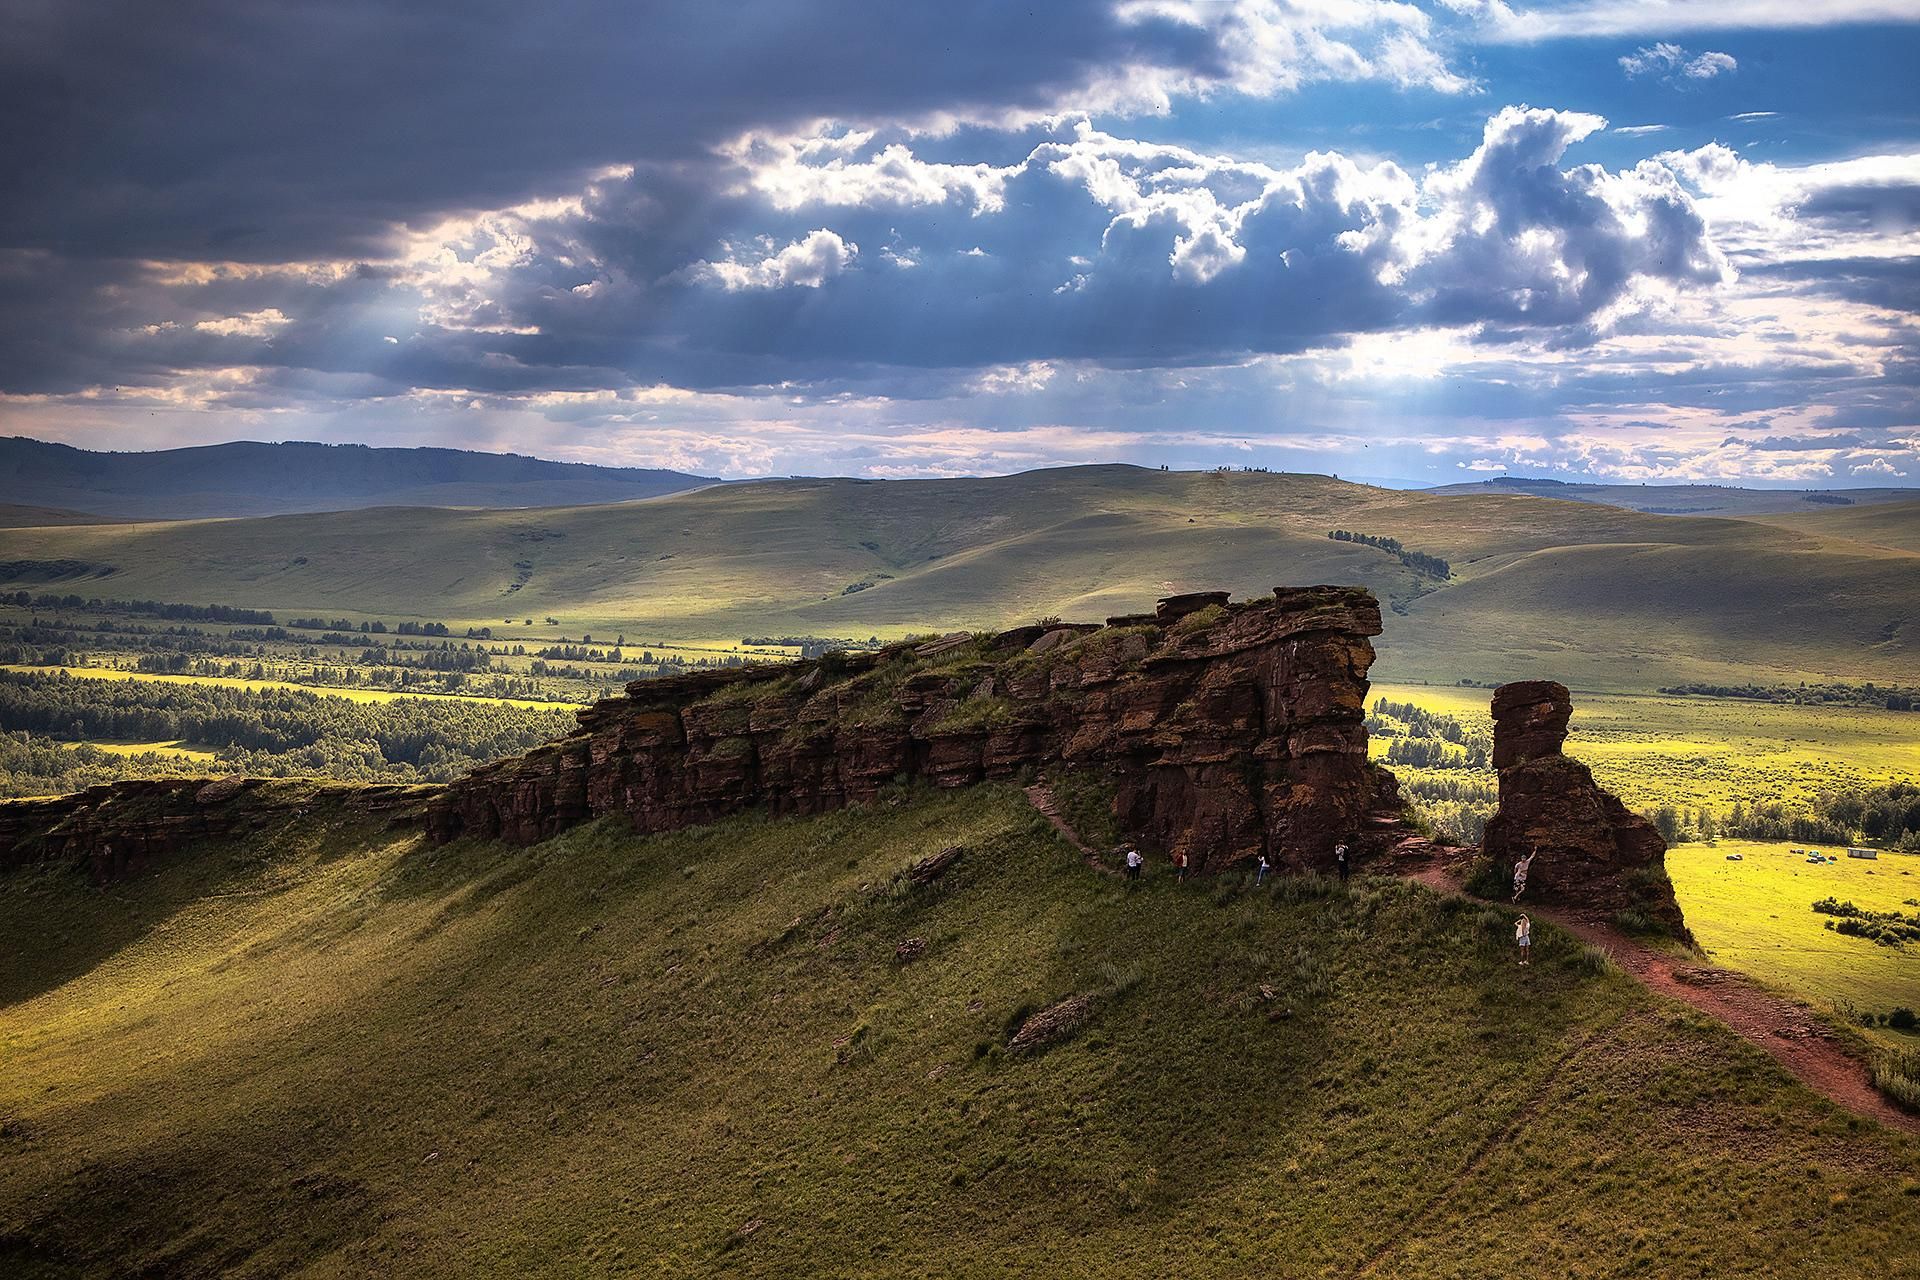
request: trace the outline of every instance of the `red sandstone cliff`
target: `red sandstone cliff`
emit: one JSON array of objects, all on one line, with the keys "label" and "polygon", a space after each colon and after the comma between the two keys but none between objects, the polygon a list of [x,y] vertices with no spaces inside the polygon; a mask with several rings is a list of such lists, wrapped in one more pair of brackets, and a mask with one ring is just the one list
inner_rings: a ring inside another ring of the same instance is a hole
[{"label": "red sandstone cliff", "polygon": [[416,807],[429,788],[345,783],[275,782],[259,779],[170,778],[109,783],[64,796],[0,802],[0,872],[33,862],[67,862],[85,866],[98,884],[131,877],[205,841],[255,832],[270,822],[297,817],[315,804],[343,806],[370,814]]},{"label": "red sandstone cliff", "polygon": [[1103,628],[1055,625],[891,647],[878,653],[633,683],[625,696],[583,711],[577,733],[523,757],[487,766],[450,785],[429,808],[428,830],[437,841],[470,835],[533,843],[585,819],[619,813],[644,832],[671,830],[762,804],[775,813],[813,813],[869,799],[896,776],[920,777],[947,788],[1036,770],[1095,769],[1113,780],[1120,826],[1154,850],[1186,852],[1197,868],[1216,869],[1263,852],[1291,868],[1330,868],[1333,843],[1358,834],[1375,794],[1363,722],[1372,637],[1382,630],[1377,603],[1362,589],[1312,586],[1236,605],[1219,592],[1164,599],[1154,614],[1114,618]]}]

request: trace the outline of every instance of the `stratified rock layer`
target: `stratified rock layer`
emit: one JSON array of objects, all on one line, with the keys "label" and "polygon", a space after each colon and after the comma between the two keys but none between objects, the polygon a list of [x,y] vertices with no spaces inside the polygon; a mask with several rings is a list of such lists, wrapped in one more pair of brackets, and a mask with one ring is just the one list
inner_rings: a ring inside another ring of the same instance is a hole
[{"label": "stratified rock layer", "polygon": [[246,835],[272,822],[300,815],[313,803],[334,804],[369,813],[396,811],[418,803],[426,788],[391,785],[368,786],[340,783],[290,785],[258,779],[169,778],[108,783],[65,796],[0,802],[0,872],[33,862],[52,861],[84,865],[99,884],[139,874],[207,840]]},{"label": "stratified rock layer", "polygon": [[1656,829],[1597,784],[1587,766],[1561,753],[1573,707],[1568,689],[1555,681],[1527,681],[1504,685],[1493,693],[1494,760],[1499,772],[1499,810],[1487,824],[1483,850],[1508,875],[1519,858],[1534,853],[1523,901],[1542,901],[1608,912],[1634,908],[1675,934],[1685,936],[1684,923],[1664,868],[1665,842]]},{"label": "stratified rock layer", "polygon": [[1186,853],[1196,868],[1215,869],[1263,853],[1291,867],[1330,869],[1333,844],[1357,838],[1376,795],[1363,722],[1372,637],[1382,630],[1377,603],[1362,589],[1312,586],[1237,605],[1220,592],[1170,597],[1154,613],[1111,619],[1106,627],[1038,625],[989,636],[956,635],[861,655],[830,655],[817,661],[643,681],[581,713],[579,731],[531,754],[487,766],[448,786],[428,810],[428,833],[442,842],[466,835],[532,843],[591,817],[624,814],[641,832],[669,831],[762,804],[774,813],[815,813],[870,799],[895,777],[918,777],[946,788],[1011,777],[1023,771],[1099,770],[1113,782],[1119,825],[1151,851]]}]

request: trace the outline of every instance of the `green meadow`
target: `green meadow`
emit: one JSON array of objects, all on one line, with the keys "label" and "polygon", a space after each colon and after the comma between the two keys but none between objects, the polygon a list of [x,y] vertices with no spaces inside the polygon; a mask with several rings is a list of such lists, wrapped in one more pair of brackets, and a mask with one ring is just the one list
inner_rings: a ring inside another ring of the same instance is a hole
[{"label": "green meadow", "polygon": [[[1567,751],[1589,765],[1599,780],[1637,811],[1667,805],[1729,810],[1734,802],[1805,801],[1824,789],[1836,790],[1920,777],[1920,714],[1859,707],[1782,704],[1741,699],[1575,690]],[[1369,699],[1410,702],[1491,732],[1490,689],[1386,682],[1374,684]]]},{"label": "green meadow", "polygon": [[[462,842],[441,849],[324,803],[105,894],[68,869],[36,868],[0,879],[0,1268],[17,1277],[171,1275],[1251,1276],[1920,1276],[1920,1143],[1838,1112],[1725,1028],[1654,996],[1563,933],[1543,928],[1532,969],[1513,965],[1509,913],[1392,880],[1124,884],[1090,872],[1012,787],[895,791],[871,807],[801,821],[748,816],[665,837],[637,838],[601,821],[529,850]],[[1058,1041],[1018,1054],[1008,1044],[1031,1013],[1075,996],[1085,1010]],[[928,887],[897,878],[915,860],[957,844],[960,862]]]},{"label": "green meadow", "polygon": [[[1920,715],[1863,708],[1765,703],[1728,699],[1577,692],[1566,751],[1591,766],[1597,779],[1637,811],[1650,812],[1666,806],[1709,811],[1724,819],[1736,803],[1803,805],[1823,792],[1843,792],[1920,775]],[[1813,1003],[1841,1021],[1857,1022],[1859,1013],[1883,1017],[1899,1006],[1920,1010],[1920,953],[1912,945],[1891,947],[1829,931],[1810,904],[1831,894],[1870,910],[1913,912],[1920,895],[1920,856],[1885,853],[1878,861],[1850,860],[1815,867],[1788,850],[1809,843],[1724,839],[1671,846],[1667,857],[1677,896],[1699,943],[1711,958]],[[1489,690],[1384,683],[1372,695],[1450,715],[1472,729],[1490,730]],[[1872,1033],[1894,1047],[1920,1047],[1912,1036],[1875,1026]],[[1411,785],[1456,771],[1402,770],[1402,781]]]},{"label": "green meadow", "polygon": [[[1721,839],[1713,844],[1683,844],[1670,849],[1666,863],[1695,938],[1709,957],[1827,1009],[1856,1026],[1859,1014],[1887,1015],[1897,1007],[1920,1011],[1920,954],[1911,946],[1883,946],[1869,939],[1844,935],[1824,927],[1833,917],[1812,911],[1812,903],[1831,897],[1869,910],[1914,913],[1920,906],[1920,855],[1883,854],[1875,861],[1846,858],[1843,849],[1827,846],[1822,852],[1842,855],[1838,861],[1816,865],[1784,843]],[[1867,1031],[1893,1048],[1920,1049],[1920,1036],[1876,1025]]]}]

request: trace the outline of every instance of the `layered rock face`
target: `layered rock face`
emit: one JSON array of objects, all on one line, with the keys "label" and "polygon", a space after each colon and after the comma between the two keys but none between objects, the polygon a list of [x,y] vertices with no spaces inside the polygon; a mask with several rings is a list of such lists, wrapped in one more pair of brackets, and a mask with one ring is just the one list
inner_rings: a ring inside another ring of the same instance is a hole
[{"label": "layered rock face", "polygon": [[618,813],[646,833],[675,829],[762,804],[774,813],[814,813],[870,799],[894,777],[919,777],[945,788],[1012,777],[1023,770],[1097,769],[1114,783],[1119,824],[1151,851],[1184,852],[1198,869],[1216,869],[1262,853],[1290,867],[1330,869],[1333,844],[1358,837],[1380,781],[1367,762],[1364,710],[1372,637],[1382,630],[1377,603],[1361,588],[1280,589],[1270,598],[1232,605],[1224,592],[1170,597],[1154,613],[1109,619],[1107,626],[1043,625],[791,664],[644,681],[582,713],[579,731],[528,755],[484,767],[447,787],[428,809],[428,833],[441,842],[466,835],[532,843],[589,818]]},{"label": "layered rock face", "polygon": [[1615,796],[1598,786],[1587,767],[1561,753],[1573,707],[1568,689],[1555,681],[1528,681],[1502,685],[1493,695],[1494,762],[1499,772],[1499,809],[1486,826],[1484,850],[1506,873],[1525,855],[1533,853],[1525,899],[1566,904],[1600,911],[1639,910],[1675,934],[1684,936],[1684,923],[1664,868],[1665,842],[1653,825],[1627,809]]},{"label": "layered rock face", "polygon": [[287,788],[258,779],[171,779],[119,781],[61,797],[0,802],[0,873],[39,860],[84,864],[98,884],[133,876],[205,840],[254,832],[274,820],[292,817],[316,801],[343,804],[365,812],[380,812],[417,802],[423,788],[331,784],[306,787],[295,800]]}]

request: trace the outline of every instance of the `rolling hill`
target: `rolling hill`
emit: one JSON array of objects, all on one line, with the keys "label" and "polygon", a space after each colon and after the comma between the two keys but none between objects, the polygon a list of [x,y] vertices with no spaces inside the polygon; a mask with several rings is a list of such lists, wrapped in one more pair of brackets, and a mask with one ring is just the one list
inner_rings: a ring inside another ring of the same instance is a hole
[{"label": "rolling hill", "polygon": [[0,502],[73,509],[112,519],[176,519],[341,510],[387,505],[505,508],[616,502],[683,490],[715,481],[670,471],[610,468],[439,448],[377,448],[361,445],[244,442],[152,452],[104,453],[16,437],[0,439]]},{"label": "rolling hill", "polygon": [[1914,488],[1780,489],[1753,489],[1736,486],[1699,484],[1596,484],[1513,477],[1432,487],[1422,491],[1437,494],[1509,494],[1598,503],[1656,514],[1687,515],[1751,516],[1827,510],[1911,500],[1916,494]]},{"label": "rolling hill", "polygon": [[[597,822],[530,850],[464,842],[442,848],[279,783],[280,819],[104,892],[73,869],[39,866],[0,876],[0,1270],[14,1277],[599,1274],[890,1276],[1916,1275],[1920,1145],[1838,1110],[1719,1024],[1653,996],[1562,932],[1542,926],[1532,968],[1513,966],[1509,914],[1394,880],[1175,883],[1159,874],[1133,889],[1089,869],[1012,787],[894,791],[867,808],[803,820],[750,817],[645,840]],[[1032,1013],[1069,999],[1056,1039],[1024,1053],[1012,1041]],[[960,860],[930,885],[899,876],[915,860],[956,845]]]},{"label": "rolling hill", "polygon": [[[1142,607],[1171,591],[1212,588],[1257,595],[1278,584],[1351,583],[1370,587],[1390,606],[1380,677],[1445,682],[1550,676],[1595,689],[1646,689],[1676,681],[1773,682],[1820,678],[1914,682],[1920,671],[1920,554],[1899,543],[1920,521],[1917,501],[1777,521],[1659,516],[1593,503],[1500,494],[1396,492],[1314,476],[1255,473],[1175,473],[1111,465],[1040,471],[999,478],[919,481],[793,480],[719,486],[637,503],[529,511],[387,509],[242,520],[0,530],[0,586],[367,617],[431,618],[468,626],[552,615],[569,634],[598,630],[686,640],[789,633],[847,637],[1017,623],[1048,615],[1090,620]],[[1388,538],[1452,563],[1445,583],[1374,546],[1328,539],[1335,528]],[[1871,541],[1847,519],[1873,521]]]}]

